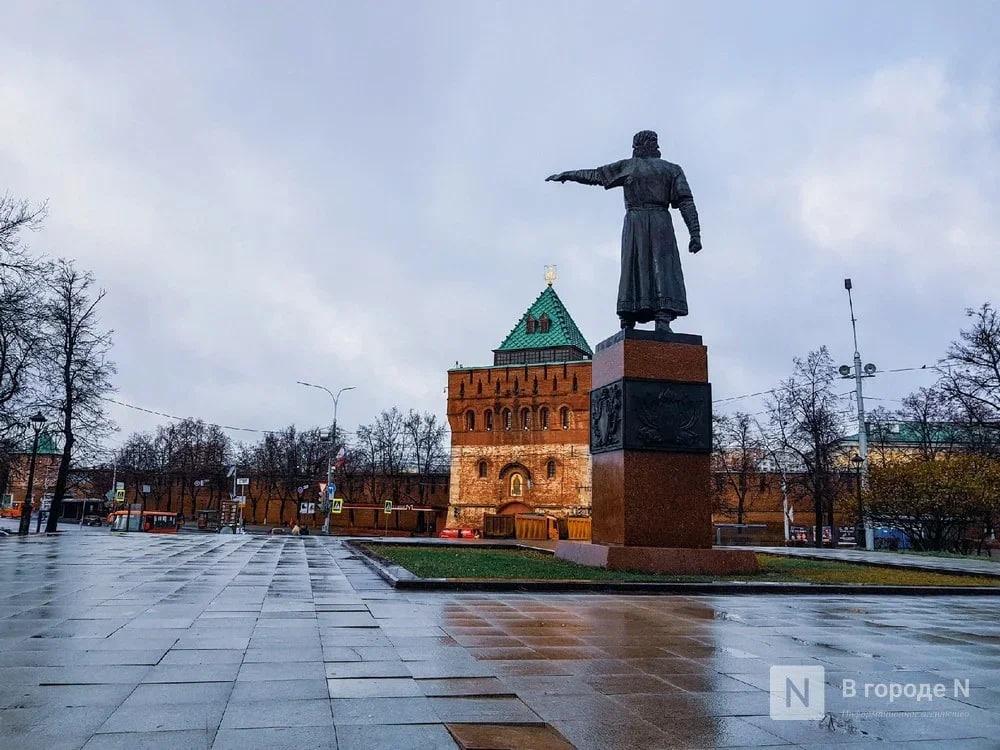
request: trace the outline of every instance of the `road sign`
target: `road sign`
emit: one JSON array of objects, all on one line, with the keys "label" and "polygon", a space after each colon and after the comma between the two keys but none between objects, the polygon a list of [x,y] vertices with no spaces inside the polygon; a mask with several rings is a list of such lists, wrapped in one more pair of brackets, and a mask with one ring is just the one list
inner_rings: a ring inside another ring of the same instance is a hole
[{"label": "road sign", "polygon": [[384,514],[391,514],[393,509],[393,503],[390,499],[384,502]]},{"label": "road sign", "polygon": [[116,490],[113,489],[108,491],[105,495],[106,500],[110,502],[116,498]]},{"label": "road sign", "polygon": [[300,505],[300,513],[303,515],[311,515],[315,514],[315,508],[316,504],[312,502],[301,502]]},{"label": "road sign", "polygon": [[125,482],[117,482],[116,485],[116,490],[124,490],[125,486]]},{"label": "road sign", "polygon": [[236,485],[239,486],[245,486],[249,485],[249,478],[237,478],[236,481]]},{"label": "road sign", "polygon": [[327,497],[332,499],[334,495],[336,490],[336,486],[334,483],[330,483],[328,486],[326,491]]},{"label": "road sign", "polygon": [[142,492],[143,494],[147,494],[151,492],[151,486],[147,484],[143,484],[145,485],[142,485]]},{"label": "road sign", "polygon": [[246,497],[244,496],[237,496],[235,497],[234,498],[235,502],[242,506],[246,504]]},{"label": "road sign", "polygon": [[331,512],[333,514],[341,514],[343,507],[343,499],[339,498],[332,499]]},{"label": "road sign", "polygon": [[115,492],[115,502],[123,502],[125,499],[125,492],[124,488],[118,488]]}]

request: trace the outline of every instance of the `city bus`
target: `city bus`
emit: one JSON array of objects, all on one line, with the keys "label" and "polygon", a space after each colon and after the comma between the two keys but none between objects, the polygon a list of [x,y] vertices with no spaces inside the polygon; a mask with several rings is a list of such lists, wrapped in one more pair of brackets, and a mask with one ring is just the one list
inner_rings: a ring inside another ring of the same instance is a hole
[{"label": "city bus", "polygon": [[178,513],[159,511],[146,511],[129,513],[128,511],[115,511],[110,518],[110,531],[119,532],[174,533],[178,533]]}]

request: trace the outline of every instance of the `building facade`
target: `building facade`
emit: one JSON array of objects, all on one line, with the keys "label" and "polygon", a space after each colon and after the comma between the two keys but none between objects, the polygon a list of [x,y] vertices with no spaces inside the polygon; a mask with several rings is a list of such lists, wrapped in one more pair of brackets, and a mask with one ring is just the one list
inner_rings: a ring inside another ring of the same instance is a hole
[{"label": "building facade", "polygon": [[[43,496],[54,488],[62,453],[61,449],[50,434],[42,432],[39,437],[35,463],[35,474],[33,482],[33,502],[37,503]],[[0,467],[0,494],[3,504],[23,501],[26,494],[31,459],[30,442],[26,445],[28,451],[10,454]]]},{"label": "building facade", "polygon": [[452,434],[448,527],[482,528],[484,514],[510,515],[536,512],[555,516],[590,515],[591,471],[589,448],[589,422],[592,350],[550,284],[527,310],[498,349],[494,350],[494,365],[478,367],[458,366],[448,371],[448,418]]}]

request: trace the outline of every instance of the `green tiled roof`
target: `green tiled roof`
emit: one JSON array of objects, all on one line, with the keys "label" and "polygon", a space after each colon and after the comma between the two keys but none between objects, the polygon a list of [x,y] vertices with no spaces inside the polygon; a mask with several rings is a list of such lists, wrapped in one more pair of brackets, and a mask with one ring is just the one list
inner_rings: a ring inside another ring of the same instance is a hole
[{"label": "green tiled roof", "polygon": [[39,455],[58,455],[62,453],[62,449],[58,445],[54,437],[46,432],[39,435],[38,452]]},{"label": "green tiled roof", "polygon": [[[60,455],[62,450],[54,436],[46,432],[41,432],[39,436],[37,451],[37,455]],[[30,455],[33,441],[33,437],[30,433],[24,438],[21,444],[22,449],[19,453],[22,455]]]},{"label": "green tiled roof", "polygon": [[[575,347],[590,356],[594,355],[592,350],[552,286],[547,286],[524,314],[496,351],[507,351],[559,347]],[[550,319],[550,326],[544,334],[537,326],[534,333],[528,333],[528,322],[529,316],[539,322],[544,314]]]}]

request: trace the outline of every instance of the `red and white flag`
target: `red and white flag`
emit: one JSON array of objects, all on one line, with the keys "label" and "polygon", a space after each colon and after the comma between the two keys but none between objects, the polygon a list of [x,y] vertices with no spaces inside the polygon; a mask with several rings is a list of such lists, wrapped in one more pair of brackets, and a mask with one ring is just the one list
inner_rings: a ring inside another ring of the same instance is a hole
[{"label": "red and white flag", "polygon": [[346,452],[345,447],[342,446],[335,457],[333,465],[335,468],[343,466],[346,462]]}]

